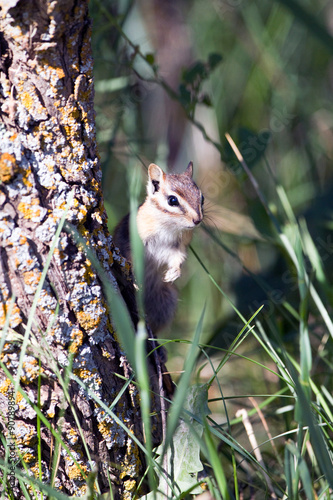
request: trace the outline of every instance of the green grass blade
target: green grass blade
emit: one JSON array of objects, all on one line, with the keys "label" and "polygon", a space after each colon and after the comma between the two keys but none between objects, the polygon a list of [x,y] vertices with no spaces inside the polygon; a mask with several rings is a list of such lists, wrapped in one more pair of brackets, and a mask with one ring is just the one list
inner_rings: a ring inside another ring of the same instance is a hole
[{"label": "green grass blade", "polygon": [[333,487],[333,464],[331,456],[327,448],[326,442],[322,431],[314,417],[308,398],[303,389],[303,387],[299,381],[297,374],[293,366],[289,362],[289,370],[292,375],[294,380],[298,398],[299,408],[302,420],[309,428],[312,446],[317,460],[322,472],[325,476],[332,489]]},{"label": "green grass blade", "polygon": [[[289,441],[286,445],[286,449],[288,449],[291,455],[295,457],[294,461],[295,460],[297,464],[295,470],[297,473],[297,477],[293,481],[294,487],[293,491],[297,492],[298,488],[297,489],[298,483],[298,475],[302,482],[305,493],[308,500],[315,500],[315,497],[312,484],[311,476],[306,463],[295,444]],[[293,460],[290,460],[289,465],[292,467]]]},{"label": "green grass blade", "polygon": [[228,489],[227,480],[219,457],[214,444],[207,421],[205,419],[204,426],[204,437],[208,452],[208,458],[214,472],[215,477],[219,487],[220,492],[222,495],[223,500],[230,500],[230,495]]},{"label": "green grass blade", "polygon": [[205,311],[205,307],[204,307],[197,326],[196,331],[184,364],[184,371],[180,379],[172,405],[168,415],[167,426],[167,430],[162,454],[163,456],[170,444],[180,416],[183,409],[183,403],[185,400],[196,359],[197,360],[199,341],[202,330],[203,320]]},{"label": "green grass blade", "polygon": [[[190,249],[202,267],[205,271],[209,278],[213,283],[214,285],[228,302],[234,311],[240,318],[244,323],[246,325],[248,323],[245,318],[239,311],[228,296],[225,293],[222,289],[218,284],[203,262],[202,260],[192,246],[190,246]],[[258,309],[260,310],[262,307]]]},{"label": "green grass blade", "polygon": [[293,465],[293,456],[291,452],[288,447],[289,446],[286,446],[284,452],[284,469],[286,484],[286,493],[287,497],[293,500],[294,496],[294,489],[293,485],[294,483],[293,479],[295,474],[295,471]]},{"label": "green grass blade", "polygon": [[149,484],[152,490],[155,490],[157,486],[153,470],[154,466],[154,462],[152,452],[151,425],[150,413],[151,403],[151,394],[148,371],[146,349],[148,337],[144,321],[140,320],[138,324],[136,340],[136,378],[139,384],[140,400],[140,404],[144,429],[144,433],[147,455],[149,465],[148,472]]},{"label": "green grass blade", "polygon": [[[248,334],[252,331],[254,327],[250,325],[251,321],[257,316],[264,306],[262,305],[251,317],[245,324],[241,330],[233,341],[230,347],[226,353],[216,369],[214,370],[215,372],[208,384],[211,384],[216,376],[216,375],[223,367],[228,360],[235,352],[239,345],[244,341]],[[247,329],[246,334],[242,336],[246,329]]]},{"label": "green grass blade", "polygon": [[136,220],[139,202],[138,201],[138,197],[141,185],[140,178],[140,173],[138,169],[134,169],[136,170],[129,172],[130,176],[130,234],[131,252],[134,275],[138,285],[138,289],[136,295],[140,318],[144,318],[145,315],[144,310],[144,265],[144,248],[143,243],[139,235]]},{"label": "green grass blade", "polygon": [[295,19],[304,24],[311,34],[313,34],[323,45],[333,56],[333,38],[321,23],[315,18],[313,14],[304,9],[304,8],[300,3],[295,0],[274,0],[281,4],[285,7],[294,15]]}]

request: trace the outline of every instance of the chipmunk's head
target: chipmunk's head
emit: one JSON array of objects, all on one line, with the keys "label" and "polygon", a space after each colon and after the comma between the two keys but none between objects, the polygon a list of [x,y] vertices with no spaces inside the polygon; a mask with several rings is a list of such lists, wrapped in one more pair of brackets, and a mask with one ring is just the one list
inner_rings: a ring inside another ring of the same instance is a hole
[{"label": "chipmunk's head", "polygon": [[192,179],[193,171],[193,164],[191,161],[183,174],[165,174],[161,168],[154,164],[150,164],[148,170],[149,177],[147,187],[147,192],[149,201],[155,208],[159,210],[159,214],[162,224],[176,231],[188,229],[192,229],[203,221],[203,210],[204,198],[200,190]]}]

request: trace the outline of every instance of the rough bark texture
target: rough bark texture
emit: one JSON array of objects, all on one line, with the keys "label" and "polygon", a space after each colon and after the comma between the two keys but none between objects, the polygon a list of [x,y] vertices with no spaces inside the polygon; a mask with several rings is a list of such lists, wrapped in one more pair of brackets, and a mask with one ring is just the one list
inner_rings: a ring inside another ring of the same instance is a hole
[{"label": "rough bark texture", "polygon": [[[0,318],[0,327],[4,324],[13,294],[16,300],[10,318],[10,329],[1,357],[5,367],[15,376],[22,346],[17,334],[24,334],[35,292],[59,222],[64,212],[70,192],[75,194],[67,218],[89,242],[110,279],[116,285],[115,275],[130,287],[129,267],[114,250],[107,226],[101,191],[101,175],[97,153],[94,126],[92,64],[87,1],[58,0],[52,1],[1,1],[0,66],[0,98],[1,110],[0,133]],[[53,428],[61,424],[62,435],[68,449],[62,448],[54,485],[64,492],[81,496],[86,492],[86,477],[92,468],[69,403],[66,399],[57,374],[68,363],[69,353],[73,354],[73,371],[107,406],[111,405],[124,383],[116,374],[128,377],[132,371],[115,338],[101,283],[85,253],[78,248],[68,234],[63,232],[53,256],[50,268],[39,298],[31,336],[25,356],[20,383],[33,402],[40,400],[41,410]],[[102,492],[109,489],[109,476],[112,481],[116,498],[131,498],[145,469],[144,458],[139,448],[122,428],[114,421],[75,383],[70,383],[69,390],[71,401],[83,429],[85,443],[98,469],[98,482]],[[15,417],[15,442],[28,470],[38,478],[36,413],[18,393]],[[137,388],[131,384],[113,410],[137,438],[142,441],[142,426]],[[55,442],[47,425],[41,423],[42,481],[50,481]],[[8,393],[13,387],[4,369],[0,369],[0,430],[6,435],[8,407]],[[161,439],[160,399],[156,396],[152,403],[155,414],[152,424],[153,442],[156,446]],[[158,363],[155,356],[155,362],[150,365],[152,391],[159,394]],[[14,487],[14,498],[20,498],[21,492],[17,480]],[[0,443],[0,455],[4,454],[3,443]],[[38,377],[40,361],[42,378]],[[65,409],[60,422],[61,408]],[[38,395],[38,382],[42,384]]]}]

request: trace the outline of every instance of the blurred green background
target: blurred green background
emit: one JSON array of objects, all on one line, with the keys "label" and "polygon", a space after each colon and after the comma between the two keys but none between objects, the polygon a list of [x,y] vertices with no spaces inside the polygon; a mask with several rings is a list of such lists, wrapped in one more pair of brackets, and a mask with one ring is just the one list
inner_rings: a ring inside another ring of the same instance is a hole
[{"label": "blurred green background", "polygon": [[[332,149],[333,17],[333,4],[327,0],[311,1],[180,0],[108,1],[91,0],[90,8],[93,25],[93,46],[95,65],[95,103],[98,141],[103,171],[103,186],[111,231],[129,209],[129,177],[136,167],[142,170],[142,201],[147,167],[152,161],[171,172],[183,171],[191,159],[194,163],[195,178],[205,195],[206,227],[197,230],[193,240],[193,247],[223,291],[247,319],[264,303],[264,308],[259,317],[269,332],[274,331],[293,352],[297,351],[298,325],[287,307],[297,306],[298,287],[294,268],[277,241],[275,229],[256,192],[225,139],[227,131],[235,141],[257,182],[269,208],[288,237],[293,241],[292,211],[300,220],[304,219],[323,262],[326,278],[325,301],[330,312],[332,304],[331,280],[333,259],[332,222],[333,195],[332,182]],[[207,307],[202,341],[226,348],[242,327],[242,322],[190,251],[179,286],[180,296],[177,316],[171,328],[162,333],[164,338],[190,339],[205,303]],[[258,371],[252,374],[250,365],[235,359],[224,371],[230,394],[252,392],[255,381],[262,392],[268,391],[272,380],[266,371],[258,381]],[[173,342],[169,347],[169,370],[177,373],[187,346]],[[314,346],[323,333],[322,323],[312,311],[309,320]],[[265,354],[248,340],[244,349],[258,360]],[[308,273],[316,280],[316,269],[305,259]]]}]

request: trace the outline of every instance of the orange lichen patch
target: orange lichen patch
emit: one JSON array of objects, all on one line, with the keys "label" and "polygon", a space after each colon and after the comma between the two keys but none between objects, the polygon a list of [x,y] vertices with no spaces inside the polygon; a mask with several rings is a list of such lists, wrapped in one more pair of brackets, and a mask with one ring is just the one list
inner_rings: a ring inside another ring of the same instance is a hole
[{"label": "orange lichen patch", "polygon": [[[60,152],[58,153],[61,158],[65,158],[69,161],[73,156],[71,152],[71,148],[67,146],[64,146]],[[62,164],[59,165],[59,167],[61,172],[65,174],[66,172],[66,171],[62,166]]]},{"label": "orange lichen patch", "polygon": [[1,154],[0,159],[0,181],[4,183],[9,182],[12,178],[18,171],[18,166],[16,162],[16,160],[14,156],[6,152]]},{"label": "orange lichen patch", "polygon": [[22,74],[22,77],[16,86],[18,93],[18,98],[27,111],[28,110],[29,114],[35,118],[46,118],[45,109],[41,101],[37,92],[34,84],[29,81],[26,74]]},{"label": "orange lichen patch", "polygon": [[28,259],[26,260],[26,264],[27,268],[29,265],[29,267],[33,265],[34,264],[34,260],[32,259]]},{"label": "orange lichen patch", "polygon": [[81,224],[85,222],[87,216],[88,210],[86,206],[81,204],[78,212],[77,217]]},{"label": "orange lichen patch", "polygon": [[63,122],[67,136],[72,138],[76,135],[79,140],[80,125],[78,122],[80,118],[80,112],[78,108],[71,104],[67,104],[61,111],[62,111]]},{"label": "orange lichen patch", "polygon": [[108,359],[111,359],[111,353],[103,348],[103,345],[101,350],[102,352],[102,356]]},{"label": "orange lichen patch", "polygon": [[22,458],[25,463],[30,463],[35,461],[36,459],[36,457],[31,453],[28,452],[24,454]]},{"label": "orange lichen patch", "polygon": [[[130,439],[127,442],[127,447],[126,454],[123,461],[120,465],[120,469],[121,471],[120,475],[120,479],[124,479],[127,475],[130,478],[135,477],[140,469],[141,463],[139,456],[139,450],[137,445]],[[128,479],[124,481],[126,491],[128,492],[132,491],[133,485],[135,483],[134,479]]]},{"label": "orange lichen patch", "polygon": [[56,164],[54,160],[55,159],[49,158],[45,158],[44,163],[46,165],[49,172],[54,172],[54,168]]},{"label": "orange lichen patch", "polygon": [[16,397],[16,404],[19,404],[23,399],[23,397],[21,393],[17,392]]},{"label": "orange lichen patch", "polygon": [[73,428],[69,430],[68,434],[68,438],[72,446],[73,446],[79,442],[79,436],[77,432]]},{"label": "orange lichen patch", "polygon": [[90,184],[89,185],[90,189],[91,189],[95,192],[100,192],[100,187],[101,189],[100,183],[94,178],[90,180]]},{"label": "orange lichen patch", "polygon": [[[58,126],[57,121],[53,118],[50,119],[52,120],[45,122],[40,123],[35,127],[34,132],[39,138],[41,144],[50,144],[54,139],[59,127]],[[54,103],[55,107],[59,106],[62,104],[60,102],[56,103],[57,102]],[[49,128],[52,127],[51,129]]]},{"label": "orange lichen patch", "polygon": [[31,188],[33,186],[32,177],[32,173],[30,168],[27,168],[22,171],[22,169],[21,168],[22,177],[22,181],[27,188]]},{"label": "orange lichen patch", "polygon": [[13,386],[11,381],[9,380],[11,379],[6,378],[3,382],[0,387],[0,392],[4,394],[6,394],[7,393],[9,389],[13,389]]},{"label": "orange lichen patch", "polygon": [[53,69],[56,71],[56,72],[59,79],[64,78],[65,76],[65,74],[62,68],[60,67],[56,68]]},{"label": "orange lichen patch", "polygon": [[81,379],[84,380],[90,379],[89,378],[96,373],[96,370],[93,372],[87,369],[83,368],[77,368],[73,370],[73,373]]},{"label": "orange lichen patch", "polygon": [[36,288],[39,282],[41,276],[41,272],[38,269],[34,268],[33,270],[24,272],[23,275],[23,279],[26,285],[32,287]]},{"label": "orange lichen patch", "polygon": [[[57,248],[56,247],[54,252],[55,256],[58,258],[58,262],[60,260],[61,262],[65,260],[67,256],[65,252],[60,250]],[[56,220],[58,219],[53,219]]]},{"label": "orange lichen patch", "polygon": [[[126,499],[126,493],[132,493],[133,492],[134,492],[137,486],[137,484],[135,480],[133,479],[127,479],[129,480],[125,480],[124,483],[125,494],[124,499]],[[132,498],[132,496],[128,496],[128,498]]]},{"label": "orange lichen patch", "polygon": [[92,283],[91,282],[95,280],[96,276],[91,263],[89,259],[86,259],[85,265],[84,276],[83,274],[84,280],[88,285]]},{"label": "orange lichen patch", "polygon": [[74,329],[71,335],[72,338],[74,339],[69,348],[69,353],[73,354],[77,352],[78,348],[83,344],[83,340],[84,336],[82,331],[79,329]]},{"label": "orange lichen patch", "polygon": [[26,109],[30,109],[33,105],[33,98],[30,92],[23,92],[21,95],[21,100]]},{"label": "orange lichen patch", "polygon": [[80,203],[77,199],[74,199],[73,204],[74,208],[77,209],[76,212],[76,216],[78,220],[80,223],[81,224],[85,222],[88,211],[88,207],[84,204]]},{"label": "orange lichen patch", "polygon": [[39,376],[40,372],[44,372],[43,368],[40,368],[38,362],[35,358],[30,358],[29,361],[23,363],[23,368],[26,374],[25,376],[21,377],[22,382],[27,383],[27,382],[31,382],[37,378]]},{"label": "orange lichen patch", "polygon": [[30,203],[22,202],[20,202],[18,206],[18,210],[22,213],[25,219],[30,219],[38,217],[42,216],[41,215],[41,210],[37,207],[39,207],[39,198],[34,198],[36,199],[32,199]]},{"label": "orange lichen patch", "polygon": [[89,313],[89,312],[82,311],[78,311],[77,313],[76,311],[76,316],[80,325],[81,326],[86,330],[97,328],[97,327],[101,321],[101,316],[96,314],[96,312]]},{"label": "orange lichen patch", "polygon": [[87,466],[80,464],[80,468],[78,465],[74,464],[68,467],[68,477],[71,479],[82,480],[86,479],[87,475]]},{"label": "orange lichen patch", "polygon": [[10,314],[9,325],[12,329],[19,325],[22,321],[22,319],[20,315],[20,310],[17,304],[12,304],[10,300],[5,301],[7,302],[0,303],[0,327],[3,327],[6,321],[9,310],[10,310]]},{"label": "orange lichen patch", "polygon": [[93,214],[96,221],[101,224],[103,223],[103,221],[100,213],[96,212]]},{"label": "orange lichen patch", "polygon": [[[67,206],[67,202],[65,201],[62,202],[62,203],[57,206],[57,210],[59,211],[61,210],[65,211],[65,210]],[[59,216],[53,214],[52,217],[54,221],[58,223],[59,221]]]},{"label": "orange lichen patch", "polygon": [[17,437],[16,436],[16,441],[18,445],[32,446],[36,441],[37,440],[36,431],[34,427],[35,426],[24,424],[26,423],[22,422],[17,425],[16,433]]},{"label": "orange lichen patch", "polygon": [[113,427],[113,423],[112,422],[108,422],[104,420],[104,421],[98,423],[98,428],[103,437],[105,438],[110,436]]},{"label": "orange lichen patch", "polygon": [[[39,478],[40,471],[40,467],[38,461],[37,462],[35,457],[35,463],[34,465],[29,467],[29,471],[31,471],[35,477],[35,478]],[[33,492],[34,494],[33,489],[29,490],[29,491],[31,494],[32,499],[34,497]]]}]

